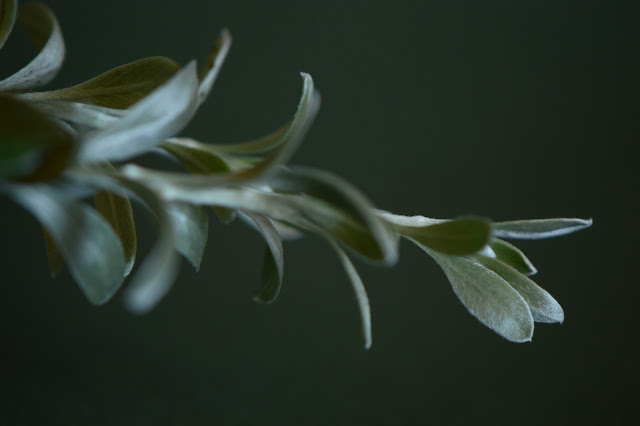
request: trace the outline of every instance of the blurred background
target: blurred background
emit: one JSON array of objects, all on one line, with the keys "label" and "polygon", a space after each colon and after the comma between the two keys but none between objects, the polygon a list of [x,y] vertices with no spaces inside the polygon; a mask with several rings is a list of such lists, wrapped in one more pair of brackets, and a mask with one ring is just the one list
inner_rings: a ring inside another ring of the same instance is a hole
[{"label": "blurred background", "polygon": [[[66,271],[55,280],[50,279],[40,228],[34,219],[10,201],[0,198],[2,275],[0,289],[0,425],[199,425],[595,424],[631,424],[640,419],[636,395],[639,382],[637,243],[638,158],[635,154],[640,131],[637,7],[633,2],[285,1],[140,1],[92,2],[49,0],[60,22],[68,47],[66,65],[53,87],[73,85],[121,64],[154,55],[168,56],[184,64],[193,58],[204,60],[222,27],[229,27],[235,41],[211,96],[184,134],[206,141],[233,142],[260,136],[280,126],[294,114],[301,86],[300,71],[311,73],[324,100],[319,117],[293,162],[331,170],[357,185],[381,208],[404,214],[450,217],[473,213],[497,220],[564,216],[594,218],[593,228],[555,240],[519,243],[540,271],[535,279],[564,306],[566,319],[562,325],[537,325],[532,344],[510,344],[467,314],[436,264],[417,248],[403,243],[400,264],[388,270],[357,262],[372,304],[374,345],[364,352],[358,311],[350,285],[336,258],[322,241],[311,238],[285,245],[285,282],[278,301],[266,307],[250,301],[258,284],[263,246],[260,236],[239,222],[227,226],[211,221],[208,248],[199,274],[184,261],[178,281],[166,299],[150,314],[139,318],[125,311],[120,295],[103,307],[91,307]],[[0,78],[20,68],[34,54],[18,30],[0,53]],[[145,211],[137,209],[142,258],[153,242],[154,232]]]}]

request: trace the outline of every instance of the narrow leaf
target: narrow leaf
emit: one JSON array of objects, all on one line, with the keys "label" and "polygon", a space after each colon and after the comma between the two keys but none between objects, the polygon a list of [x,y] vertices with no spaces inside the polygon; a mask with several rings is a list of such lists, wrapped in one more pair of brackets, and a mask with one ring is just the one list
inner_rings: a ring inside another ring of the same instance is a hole
[{"label": "narrow leaf", "polygon": [[199,270],[201,261],[204,253],[208,236],[208,219],[206,211],[201,207],[183,203],[171,203],[166,206],[167,211],[171,221],[174,234],[175,248],[193,265],[196,270]]},{"label": "narrow leaf", "polygon": [[376,215],[393,225],[399,226],[414,227],[424,227],[428,226],[443,223],[448,221],[444,219],[438,219],[421,216],[418,215],[414,216],[407,216],[394,214],[384,210],[375,209],[374,211]]},{"label": "narrow leaf", "polygon": [[524,299],[529,306],[534,321],[545,323],[561,323],[564,319],[564,313],[562,308],[558,302],[547,292],[530,279],[525,276],[510,266],[498,260],[483,256],[478,256],[477,260],[483,265],[498,274],[512,286]]},{"label": "narrow leaf", "polygon": [[359,309],[361,318],[361,324],[365,350],[371,349],[372,343],[372,327],[371,320],[370,305],[366,289],[356,269],[345,252],[329,237],[327,240],[336,253],[349,278],[351,284],[355,294]]},{"label": "narrow leaf", "polygon": [[0,95],[0,178],[19,179],[25,181],[37,181],[51,179],[59,175],[71,159],[73,148],[73,137],[59,126],[37,110],[16,98],[5,95]]},{"label": "narrow leaf", "polygon": [[258,139],[240,143],[216,144],[205,144],[212,152],[247,155],[261,154],[276,148],[286,141],[284,137],[291,126],[291,121],[271,133]]},{"label": "narrow leaf", "polygon": [[131,203],[128,197],[117,195],[111,192],[105,191],[100,191],[94,194],[94,201],[96,209],[111,226],[118,237],[123,247],[125,259],[125,276],[129,275],[134,265],[137,249],[137,239],[136,230]]},{"label": "narrow leaf", "polygon": [[540,239],[561,236],[584,229],[592,225],[592,219],[587,220],[575,218],[555,218],[553,219],[545,219],[523,220],[500,222],[494,224],[494,236],[501,238],[524,239]]},{"label": "narrow leaf", "polygon": [[420,247],[428,253],[441,267],[447,276],[455,293],[469,312],[485,325],[503,337],[513,342],[526,342],[531,340],[534,328],[533,317],[525,300],[511,285],[496,273],[477,263],[464,257],[451,256],[438,253],[414,240],[413,241]]},{"label": "narrow leaf", "polygon": [[534,275],[537,271],[536,269],[530,261],[521,250],[509,243],[503,240],[497,239],[493,239],[490,243],[490,248],[492,249],[494,256],[491,256],[516,269],[517,271],[526,275]]},{"label": "narrow leaf", "polygon": [[267,183],[275,191],[302,195],[302,197],[292,198],[305,218],[330,234],[348,247],[369,259],[379,261],[389,265],[397,262],[398,238],[390,226],[374,214],[373,205],[357,188],[341,178],[325,171],[302,167],[293,168],[278,170]]},{"label": "narrow leaf", "polygon": [[170,59],[162,57],[150,57],[117,67],[81,84],[67,88],[53,91],[33,93],[28,95],[31,100],[52,100],[77,102],[117,109],[127,109],[151,93],[157,88],[165,83],[179,71],[180,66]]},{"label": "narrow leaf", "polygon": [[267,249],[264,254],[261,278],[261,284],[254,299],[256,302],[267,303],[273,302],[279,294],[282,285],[284,269],[284,263],[282,242],[275,228],[270,219],[262,215],[246,213],[242,213],[242,217],[250,221],[262,235],[267,245]]},{"label": "narrow leaf", "polygon": [[491,235],[491,224],[486,220],[478,218],[469,217],[444,222],[437,224],[417,227],[413,226],[396,225],[396,229],[401,234],[411,238],[428,247],[441,253],[452,255],[465,255],[474,253],[480,251],[487,243]]},{"label": "narrow leaf", "polygon": [[21,8],[18,18],[28,36],[40,50],[37,56],[28,64],[16,73],[0,82],[0,91],[17,91],[29,89],[46,84],[54,79],[61,67],[65,56],[65,47],[61,31],[55,15],[44,5],[40,3],[28,3]]},{"label": "narrow leaf", "polygon": [[51,237],[67,264],[72,275],[90,302],[96,304],[102,304],[109,300],[119,288],[123,281],[125,270],[124,253],[118,238],[111,228],[96,211],[85,205],[68,200],[49,187],[37,185],[13,185],[8,188],[9,196],[35,216]]},{"label": "narrow leaf", "polygon": [[231,36],[228,30],[224,29],[221,33],[205,64],[205,67],[200,71],[199,78],[200,82],[198,92],[199,104],[205,101],[208,96],[219,73],[231,45]]},{"label": "narrow leaf", "polygon": [[181,130],[189,121],[195,113],[197,106],[197,78],[195,68],[195,63],[191,62],[167,82],[132,107],[125,116],[114,124],[91,134],[86,137],[79,153],[80,161],[91,162],[109,160],[124,160],[148,151]]},{"label": "narrow leaf", "polygon": [[0,0],[0,49],[1,49],[11,32],[15,23],[16,17],[17,4],[17,0]]}]

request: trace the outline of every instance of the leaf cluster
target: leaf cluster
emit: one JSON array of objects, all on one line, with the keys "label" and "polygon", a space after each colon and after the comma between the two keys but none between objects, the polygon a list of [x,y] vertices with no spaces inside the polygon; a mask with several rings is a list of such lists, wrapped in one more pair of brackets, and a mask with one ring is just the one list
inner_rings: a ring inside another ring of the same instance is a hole
[{"label": "leaf cluster", "polygon": [[[589,226],[592,222],[579,219],[550,219],[494,223],[481,217],[463,217],[449,220],[402,216],[376,209],[371,201],[357,188],[336,175],[313,168],[287,165],[319,112],[320,96],[310,75],[302,73],[302,95],[293,118],[272,133],[252,141],[231,144],[203,142],[178,136],[210,93],[231,44],[231,35],[224,29],[200,70],[194,60],[182,67],[169,58],[151,57],[118,67],[78,85],[50,91],[35,91],[53,79],[63,64],[65,49],[60,27],[53,13],[41,3],[26,4],[18,11],[17,0],[0,0],[0,48],[4,44],[17,21],[40,51],[34,59],[16,73],[0,81],[0,191],[30,212],[42,224],[51,273],[57,274],[65,264],[90,303],[103,304],[112,298],[131,274],[124,292],[126,306],[135,313],[149,312],[169,291],[177,274],[180,254],[199,270],[207,241],[210,207],[223,224],[240,219],[262,235],[265,243],[261,280],[254,299],[262,303],[272,303],[281,291],[284,269],[283,241],[315,233],[336,253],[353,288],[359,306],[365,347],[371,347],[371,314],[366,290],[351,259],[355,257],[378,265],[391,266],[397,262],[399,241],[403,237],[420,247],[442,267],[460,301],[481,322],[510,341],[521,342],[531,340],[534,322],[561,322],[565,314],[552,296],[528,278],[537,271],[524,253],[503,239],[536,239],[566,234]],[[142,203],[157,220],[158,233],[155,245],[137,268],[137,240],[132,201]],[[145,168],[134,163],[136,157],[150,152],[170,157],[184,169],[181,173]]]}]

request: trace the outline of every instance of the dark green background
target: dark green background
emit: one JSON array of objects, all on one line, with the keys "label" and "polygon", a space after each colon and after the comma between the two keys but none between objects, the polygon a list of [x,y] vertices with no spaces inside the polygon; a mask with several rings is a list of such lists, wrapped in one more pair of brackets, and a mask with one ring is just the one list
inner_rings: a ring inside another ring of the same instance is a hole
[{"label": "dark green background", "polygon": [[[363,351],[357,308],[348,281],[331,251],[315,238],[285,245],[285,286],[275,305],[261,306],[250,301],[258,280],[263,246],[259,236],[239,223],[225,226],[212,222],[209,245],[199,274],[185,263],[172,292],[149,316],[137,317],[125,312],[120,296],[100,309],[89,305],[67,273],[50,280],[39,226],[31,217],[6,199],[0,199],[2,274],[0,292],[0,425],[67,425],[218,424],[222,425],[577,424],[629,424],[640,419],[637,406],[638,371],[637,208],[638,180],[636,148],[640,134],[637,12],[632,2],[280,1],[49,1],[59,17],[68,46],[68,60],[54,87],[75,84],[110,68],[145,56],[166,55],[181,62],[204,57],[223,26],[231,30],[235,42],[210,99],[185,133],[205,141],[230,142],[258,136],[276,128],[293,114],[301,85],[299,70],[311,73],[324,99],[321,112],[294,162],[331,169],[363,189],[378,206],[398,213],[450,217],[472,213],[498,220],[562,216],[594,217],[593,228],[561,239],[520,244],[540,270],[536,280],[562,303],[567,318],[561,326],[538,325],[532,344],[510,344],[473,319],[457,300],[441,270],[419,250],[403,244],[400,263],[390,270],[357,263],[370,293],[375,344],[369,352]],[[23,38],[15,36],[0,55],[1,77],[19,68],[30,56]],[[154,238],[147,216],[139,210],[143,256]]]}]

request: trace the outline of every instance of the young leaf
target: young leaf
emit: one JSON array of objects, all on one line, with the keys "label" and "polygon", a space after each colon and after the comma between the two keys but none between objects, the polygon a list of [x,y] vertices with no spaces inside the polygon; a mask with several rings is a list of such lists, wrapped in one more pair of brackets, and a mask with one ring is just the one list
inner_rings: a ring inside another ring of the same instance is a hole
[{"label": "young leaf", "polygon": [[241,213],[242,217],[249,221],[262,235],[265,240],[267,247],[263,260],[261,285],[254,299],[256,302],[267,303],[273,302],[279,294],[283,280],[284,264],[282,242],[273,224],[269,218],[259,214]]},{"label": "young leaf", "polygon": [[490,248],[492,249],[494,256],[491,256],[516,269],[517,271],[526,275],[533,275],[538,271],[520,249],[505,241],[498,239],[493,239],[490,243]]},{"label": "young leaf", "polygon": [[118,238],[110,227],[95,210],[83,204],[70,201],[51,188],[39,185],[12,185],[7,188],[9,196],[35,216],[49,234],[65,260],[73,277],[90,302],[94,304],[102,304],[109,300],[119,288],[124,278],[125,266],[123,250]]},{"label": "young leaf", "polygon": [[27,94],[30,100],[44,100],[71,101],[117,109],[127,109],[148,95],[171,78],[180,70],[180,66],[170,59],[162,57],[150,57],[117,67],[81,84],[68,88],[52,91]]},{"label": "young leaf", "polygon": [[364,341],[364,346],[365,350],[371,349],[372,343],[372,331],[370,305],[366,289],[356,269],[345,252],[331,238],[327,238],[327,240],[336,253],[349,278],[351,284],[355,294],[359,309],[361,318],[361,324]]},{"label": "young leaf", "polygon": [[559,303],[547,292],[530,279],[525,276],[510,266],[496,259],[483,256],[477,256],[477,260],[486,267],[499,275],[511,285],[524,299],[529,306],[534,321],[545,323],[561,323],[564,319],[564,313]]},{"label": "young leaf", "polygon": [[73,151],[73,140],[72,136],[37,110],[16,98],[5,95],[0,95],[0,178],[19,179],[23,181],[38,181],[51,179],[59,175],[69,162]]},{"label": "young leaf", "polygon": [[108,160],[124,160],[148,151],[181,130],[189,121],[196,111],[197,105],[197,79],[195,67],[195,63],[191,62],[168,81],[142,100],[133,106],[124,117],[112,125],[88,135],[84,140],[79,153],[79,160],[83,162],[92,162]]},{"label": "young leaf", "polygon": [[199,104],[203,103],[206,99],[211,90],[218,75],[231,45],[231,35],[225,28],[221,33],[219,38],[216,43],[208,58],[204,68],[200,71],[199,78],[200,82],[198,92]]},{"label": "young leaf", "polygon": [[40,50],[37,56],[28,64],[16,73],[0,82],[0,91],[19,91],[29,89],[46,84],[55,78],[62,65],[65,54],[65,47],[60,28],[55,16],[47,7],[40,3],[28,3],[21,8],[18,18],[28,36]]},{"label": "young leaf", "polygon": [[280,168],[266,183],[275,191],[302,195],[302,197],[292,197],[293,201],[300,209],[304,217],[358,253],[372,260],[381,261],[389,266],[397,261],[398,238],[390,226],[374,214],[372,204],[359,190],[341,178],[330,173],[305,167]]},{"label": "young leaf", "polygon": [[118,237],[123,247],[125,259],[125,276],[129,275],[133,267],[135,260],[137,248],[137,237],[132,208],[130,201],[126,196],[117,195],[111,192],[105,191],[99,191],[94,194],[94,202],[96,209],[111,226]]},{"label": "young leaf", "polygon": [[196,270],[199,270],[200,265],[206,245],[208,234],[208,219],[206,211],[201,207],[185,203],[171,203],[165,206],[171,220],[173,229],[176,249],[188,260],[189,260]]},{"label": "young leaf", "polygon": [[452,255],[465,255],[477,252],[483,248],[487,243],[491,235],[491,224],[486,220],[478,218],[469,217],[447,221],[442,223],[418,227],[414,226],[396,225],[397,231],[401,234],[411,238],[428,247],[441,253]]},{"label": "young leaf", "polygon": [[587,220],[575,218],[555,218],[553,219],[545,219],[523,220],[500,222],[494,223],[494,236],[500,238],[523,239],[541,239],[565,235],[588,227],[592,225],[592,219]]},{"label": "young leaf", "polygon": [[534,328],[533,318],[530,310],[525,300],[510,284],[497,274],[484,266],[464,257],[452,256],[441,254],[434,251],[416,241],[411,240],[431,256],[441,267],[447,276],[455,293],[466,308],[481,322],[503,337],[513,342],[526,342],[531,340]]},{"label": "young leaf", "polygon": [[17,6],[17,0],[0,0],[0,47],[1,49],[11,32],[15,23]]}]

